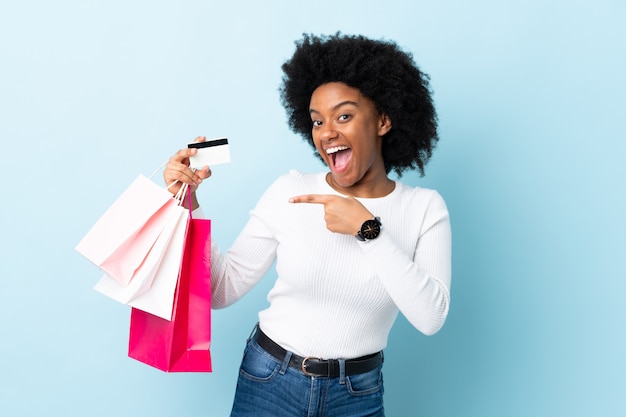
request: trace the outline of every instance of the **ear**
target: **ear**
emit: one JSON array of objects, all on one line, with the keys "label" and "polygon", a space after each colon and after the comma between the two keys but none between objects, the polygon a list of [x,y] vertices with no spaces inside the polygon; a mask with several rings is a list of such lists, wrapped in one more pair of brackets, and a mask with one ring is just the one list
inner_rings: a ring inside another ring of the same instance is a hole
[{"label": "ear", "polygon": [[382,137],[390,131],[392,127],[391,121],[390,119],[386,113],[382,113],[379,122],[379,126],[378,135]]}]

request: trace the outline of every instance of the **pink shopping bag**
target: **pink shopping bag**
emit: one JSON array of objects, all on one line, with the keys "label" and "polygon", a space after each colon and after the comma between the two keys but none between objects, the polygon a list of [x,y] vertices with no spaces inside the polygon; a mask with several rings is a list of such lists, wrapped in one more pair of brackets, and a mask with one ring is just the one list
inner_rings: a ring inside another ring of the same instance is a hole
[{"label": "pink shopping bag", "polygon": [[128,356],[132,358],[166,372],[212,372],[210,349],[211,335],[210,243],[211,221],[206,219],[193,219],[189,218],[182,263],[178,277],[172,316],[170,321],[133,307],[131,314]]},{"label": "pink shopping bag", "polygon": [[112,277],[119,281],[123,285],[128,285],[132,279],[136,270],[142,263],[179,203],[166,189],[159,186],[141,174],[100,218],[78,244],[76,250]]}]

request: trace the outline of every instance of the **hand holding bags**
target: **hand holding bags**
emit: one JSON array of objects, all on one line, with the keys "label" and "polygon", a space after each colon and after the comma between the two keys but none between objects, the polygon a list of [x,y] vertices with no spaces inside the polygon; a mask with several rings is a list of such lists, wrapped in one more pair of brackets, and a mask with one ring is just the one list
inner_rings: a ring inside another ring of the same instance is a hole
[{"label": "hand holding bags", "polygon": [[98,221],[76,248],[82,254],[105,271],[105,275],[96,286],[97,290],[121,302],[132,306],[129,356],[163,370],[173,372],[211,372],[210,343],[211,296],[210,291],[210,220],[191,219],[191,211],[183,208],[180,201],[187,189],[185,184],[176,197],[141,175]]}]

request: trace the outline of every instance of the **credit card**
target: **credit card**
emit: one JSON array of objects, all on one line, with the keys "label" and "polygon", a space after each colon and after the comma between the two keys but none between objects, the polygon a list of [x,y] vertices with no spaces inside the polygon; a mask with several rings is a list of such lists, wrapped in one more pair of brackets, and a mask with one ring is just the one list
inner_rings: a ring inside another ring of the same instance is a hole
[{"label": "credit card", "polygon": [[194,155],[190,157],[190,167],[199,169],[207,165],[209,166],[226,163],[230,162],[230,152],[227,138],[223,137],[221,138],[211,139],[204,142],[194,142],[188,144],[188,148],[193,148],[198,149],[198,152]]}]

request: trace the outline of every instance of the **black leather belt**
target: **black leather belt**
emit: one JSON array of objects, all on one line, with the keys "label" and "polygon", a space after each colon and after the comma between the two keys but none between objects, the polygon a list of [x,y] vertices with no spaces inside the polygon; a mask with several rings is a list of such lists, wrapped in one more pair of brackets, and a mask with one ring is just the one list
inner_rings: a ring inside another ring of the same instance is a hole
[{"label": "black leather belt", "polygon": [[[331,359],[327,360],[313,357],[303,357],[293,354],[292,355],[289,362],[289,366],[299,370],[308,376],[339,377],[340,373],[339,359]],[[383,356],[382,351],[377,353],[345,361],[345,375],[348,376],[367,372],[374,369],[383,363]],[[279,361],[283,361],[287,354],[286,350],[272,340],[259,329],[258,327],[254,335],[254,340],[266,351]]]}]

